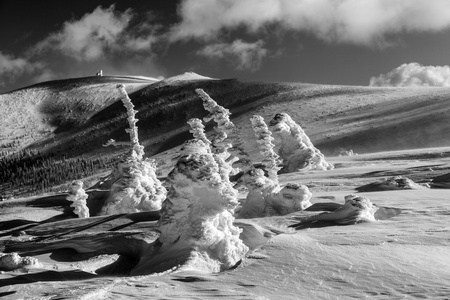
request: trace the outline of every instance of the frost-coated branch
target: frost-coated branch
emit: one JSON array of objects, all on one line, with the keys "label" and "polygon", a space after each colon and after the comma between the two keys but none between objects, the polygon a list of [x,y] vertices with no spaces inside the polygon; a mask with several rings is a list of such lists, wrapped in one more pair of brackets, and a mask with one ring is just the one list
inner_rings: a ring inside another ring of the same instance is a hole
[{"label": "frost-coated branch", "polygon": [[83,182],[78,180],[76,180],[71,183],[69,194],[66,199],[73,202],[70,206],[74,208],[74,213],[78,215],[80,219],[81,218],[87,218],[90,216],[89,213],[89,209],[86,204],[86,199],[87,201],[88,196],[84,190],[83,187]]},{"label": "frost-coated branch", "polygon": [[128,146],[132,143],[128,142],[117,142],[117,141],[113,139],[109,139],[106,144],[101,145],[104,147],[114,146],[115,147],[124,146]]},{"label": "frost-coated branch", "polygon": [[139,144],[138,132],[138,128],[135,124],[139,121],[135,117],[137,111],[133,109],[135,108],[125,89],[123,85],[119,84],[117,87],[122,95],[121,99],[124,105],[127,110],[127,112],[129,127],[126,131],[130,136],[130,140],[132,144],[132,157],[142,161],[144,154],[144,147]]},{"label": "frost-coated branch", "polygon": [[203,141],[208,147],[210,150],[210,146],[211,142],[207,137],[205,134],[205,126],[203,125],[201,120],[197,118],[193,118],[187,121],[191,128],[189,131],[193,134],[194,138]]},{"label": "frost-coated branch", "polygon": [[262,117],[258,115],[254,115],[251,119],[252,127],[254,131],[255,135],[257,139],[257,143],[259,144],[260,152],[263,156],[262,164],[265,166],[268,173],[268,178],[278,184],[278,171],[282,168],[278,166],[282,163],[278,154],[273,150],[275,146],[273,142],[274,140],[272,134],[267,125]]}]

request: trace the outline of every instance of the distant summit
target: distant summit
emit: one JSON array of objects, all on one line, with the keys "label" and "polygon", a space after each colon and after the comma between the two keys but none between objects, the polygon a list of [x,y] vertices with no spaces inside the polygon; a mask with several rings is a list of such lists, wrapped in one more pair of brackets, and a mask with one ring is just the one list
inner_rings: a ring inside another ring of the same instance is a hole
[{"label": "distant summit", "polygon": [[215,78],[213,78],[200,75],[193,72],[185,72],[185,73],[167,78],[161,81],[161,83],[165,83],[167,84],[179,82],[184,81],[205,80],[218,80]]}]

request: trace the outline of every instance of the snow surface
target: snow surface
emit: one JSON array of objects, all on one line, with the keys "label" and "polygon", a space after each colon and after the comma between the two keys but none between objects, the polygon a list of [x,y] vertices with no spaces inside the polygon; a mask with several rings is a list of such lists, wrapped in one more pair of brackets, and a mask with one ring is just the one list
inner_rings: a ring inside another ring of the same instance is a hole
[{"label": "snow surface", "polygon": [[[30,270],[28,274],[7,272],[0,275],[0,293],[16,292],[8,296],[11,300],[43,296],[82,298],[112,298],[119,299],[140,298],[165,299],[169,298],[194,299],[210,299],[219,297],[227,299],[366,299],[446,299],[450,293],[450,259],[448,255],[450,227],[448,222],[449,210],[449,191],[445,189],[425,189],[358,193],[357,195],[369,198],[373,204],[379,207],[394,207],[402,210],[400,214],[373,222],[347,226],[317,225],[305,223],[304,227],[290,233],[276,234],[265,231],[267,236],[272,236],[271,240],[251,252],[237,269],[213,275],[191,271],[155,276],[142,276],[98,277],[65,281],[63,272],[55,271],[55,266],[62,270],[72,262],[57,261],[47,256],[37,256],[45,270],[53,270],[46,279],[36,269]],[[450,172],[450,160],[448,156],[436,157],[433,153],[449,153],[450,148],[446,148],[341,157],[329,157],[329,161],[339,166],[333,170],[286,174],[279,177],[281,185],[291,182],[308,184],[313,194],[312,203],[331,202],[343,204],[345,196],[354,193],[354,188],[373,181],[379,172],[409,172],[424,179],[429,178],[430,174],[441,174],[439,170]],[[258,224],[254,228],[276,228],[286,231],[282,224],[289,223],[290,215],[283,217],[252,219],[244,224]],[[297,212],[297,219],[314,212]],[[18,276],[29,283],[10,281]],[[7,215],[12,208],[3,207],[2,211]],[[245,197],[245,193],[238,196]]]}]

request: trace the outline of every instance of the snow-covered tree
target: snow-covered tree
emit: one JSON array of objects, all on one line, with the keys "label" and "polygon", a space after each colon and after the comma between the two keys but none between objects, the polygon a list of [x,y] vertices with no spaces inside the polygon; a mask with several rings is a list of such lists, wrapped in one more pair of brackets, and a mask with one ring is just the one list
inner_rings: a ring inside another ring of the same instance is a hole
[{"label": "snow-covered tree", "polygon": [[106,201],[101,211],[101,215],[107,215],[123,213],[130,213],[146,211],[152,211],[159,210],[163,201],[165,200],[167,192],[156,175],[156,164],[154,160],[147,159],[141,160],[135,160],[127,157],[125,160],[119,163],[117,168],[113,172],[111,176],[113,183],[110,189],[110,194]]},{"label": "snow-covered tree", "polygon": [[282,188],[280,187],[277,174],[280,169],[279,165],[281,162],[278,155],[274,151],[273,137],[264,120],[261,116],[255,115],[251,119],[252,126],[263,158],[262,163],[267,174],[262,169],[256,168],[251,169],[244,173],[238,183],[246,186],[249,191],[246,198],[239,212],[239,216],[243,218],[249,218],[279,215],[283,215],[305,209],[311,205],[309,201],[312,195],[306,186],[298,184],[288,184]]},{"label": "snow-covered tree", "polygon": [[119,163],[117,167],[110,176],[111,185],[110,194],[103,207],[101,213],[107,215],[112,214],[159,210],[166,196],[167,192],[159,180],[156,175],[156,162],[152,159],[144,158],[144,147],[139,143],[138,134],[138,129],[136,125],[138,119],[134,118],[137,111],[134,110],[134,106],[129,98],[123,85],[118,85],[117,87],[121,94],[121,99],[127,110],[127,117],[129,128],[125,130],[130,134],[131,145],[130,154],[124,160]]},{"label": "snow-covered tree", "polygon": [[[159,240],[162,244],[154,258],[141,267],[147,269],[158,270],[163,258],[166,262],[172,259],[177,260],[179,265],[175,270],[185,270],[192,269],[213,272],[219,272],[230,268],[240,261],[249,249],[239,238],[241,230],[233,224],[234,218],[233,213],[238,204],[237,192],[229,182],[223,180],[219,174],[219,167],[204,141],[197,139],[186,142],[188,152],[183,152],[175,167],[169,174],[167,179],[171,187],[168,194],[168,198],[164,201],[161,211],[161,217],[158,224],[160,232]],[[141,272],[138,267],[137,274]]]},{"label": "snow-covered tree", "polygon": [[187,121],[191,128],[189,131],[193,134],[194,138],[203,141],[208,147],[210,151],[210,149],[211,141],[208,139],[205,133],[205,127],[200,119],[196,118],[193,118]]},{"label": "snow-covered tree", "polygon": [[89,216],[89,209],[86,204],[86,201],[88,197],[88,195],[83,188],[83,182],[78,180],[76,180],[72,182],[70,186],[69,193],[66,199],[73,202],[70,206],[74,208],[74,213],[80,218],[88,218]]},{"label": "snow-covered tree", "polygon": [[290,116],[286,113],[276,114],[269,124],[280,137],[281,139],[281,145],[279,149],[279,154],[283,161],[284,168],[280,171],[287,173],[302,170],[309,170],[313,169],[324,170],[329,170],[334,168],[334,166],[326,161],[324,156],[319,149],[315,148],[309,138],[300,126],[294,122]]},{"label": "snow-covered tree", "polygon": [[278,172],[281,168],[279,165],[282,163],[280,159],[278,154],[273,150],[275,146],[273,143],[274,139],[270,130],[262,117],[258,115],[254,115],[251,119],[252,127],[256,136],[260,151],[263,157],[262,163],[265,167],[268,173],[268,178],[278,184]]},{"label": "snow-covered tree", "polygon": [[126,129],[126,132],[129,133],[132,147],[131,152],[131,157],[135,158],[141,161],[144,155],[144,147],[139,143],[138,132],[138,128],[135,124],[139,121],[135,117],[137,111],[133,109],[135,108],[125,89],[124,85],[119,84],[117,87],[122,96],[121,99],[123,104],[127,110],[127,119],[130,127]]},{"label": "snow-covered tree", "polygon": [[[205,123],[214,120],[217,124],[214,128],[216,135],[212,142],[212,144],[216,151],[212,151],[219,155],[231,165],[236,162],[241,167],[248,168],[250,161],[247,154],[244,149],[243,142],[240,137],[235,126],[230,119],[231,114],[229,110],[219,105],[202,89],[195,89],[196,93],[199,95],[203,102],[204,107],[209,113],[204,119]],[[236,168],[234,172],[238,171]]]}]

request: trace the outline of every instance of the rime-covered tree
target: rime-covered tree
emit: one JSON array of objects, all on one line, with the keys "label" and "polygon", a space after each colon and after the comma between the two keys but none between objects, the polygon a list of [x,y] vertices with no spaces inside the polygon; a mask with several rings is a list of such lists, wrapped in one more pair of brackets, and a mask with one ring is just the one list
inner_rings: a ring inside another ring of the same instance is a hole
[{"label": "rime-covered tree", "polygon": [[127,110],[127,120],[130,127],[125,130],[130,136],[130,141],[132,146],[131,151],[131,157],[142,161],[144,154],[144,147],[139,143],[138,132],[138,128],[135,124],[139,121],[135,117],[137,111],[133,109],[135,108],[125,89],[124,85],[119,84],[117,87],[121,95],[121,100],[123,104]]},{"label": "rime-covered tree", "polygon": [[191,128],[189,131],[193,134],[194,138],[203,141],[208,147],[210,149],[211,142],[207,137],[205,133],[205,127],[200,119],[196,118],[193,118],[187,121]]},{"label": "rime-covered tree", "polygon": [[263,158],[262,163],[267,173],[266,177],[264,170],[256,168],[251,169],[243,174],[238,183],[245,185],[249,191],[246,198],[239,212],[239,216],[243,218],[248,218],[278,215],[283,215],[305,209],[311,205],[309,201],[312,195],[306,186],[298,184],[288,184],[282,188],[280,187],[277,174],[280,169],[279,165],[281,162],[278,155],[274,151],[273,137],[264,120],[261,116],[255,115],[251,118],[252,126]]},{"label": "rime-covered tree", "polygon": [[78,180],[76,180],[71,183],[69,190],[69,193],[66,199],[73,202],[70,206],[74,208],[74,213],[80,218],[88,218],[89,216],[89,209],[86,205],[86,201],[88,197],[87,193],[84,191],[83,186],[83,182]]},{"label": "rime-covered tree", "polygon": [[195,139],[187,142],[175,167],[169,174],[167,179],[171,187],[168,194],[168,198],[164,201],[161,211],[161,217],[158,224],[160,233],[159,240],[160,246],[156,253],[145,264],[136,266],[134,274],[143,274],[151,270],[155,272],[165,271],[168,265],[175,264],[172,270],[200,270],[210,272],[219,272],[230,268],[240,261],[249,249],[239,238],[241,230],[233,225],[234,217],[234,210],[238,204],[237,192],[229,182],[223,180],[219,174],[219,167],[204,141]]},{"label": "rime-covered tree", "polygon": [[268,173],[268,178],[277,184],[278,184],[278,172],[281,168],[280,165],[282,162],[280,159],[278,154],[273,150],[275,146],[273,142],[274,140],[272,134],[267,125],[262,117],[258,115],[254,115],[251,119],[252,127],[256,136],[260,151],[263,157],[262,163],[265,167]]},{"label": "rime-covered tree", "polygon": [[194,138],[198,139],[202,141],[207,145],[206,149],[212,154],[219,168],[219,173],[222,179],[223,180],[229,182],[229,178],[230,174],[236,173],[236,171],[232,165],[238,158],[232,159],[226,159],[230,157],[230,155],[226,150],[222,152],[218,151],[213,152],[212,145],[211,141],[206,137],[204,130],[204,126],[201,120],[196,118],[194,118],[187,121],[191,128],[190,131],[193,134]]},{"label": "rime-covered tree", "polygon": [[[203,102],[204,107],[209,113],[204,119],[205,123],[214,120],[217,125],[214,128],[216,135],[212,142],[212,146],[216,150],[212,152],[219,155],[230,164],[237,163],[238,167],[248,168],[250,164],[250,161],[246,152],[243,146],[243,142],[240,137],[235,126],[230,119],[231,114],[229,110],[219,105],[202,89],[195,89],[196,93],[199,95]],[[237,168],[234,172],[238,172]]]},{"label": "rime-covered tree", "polygon": [[273,118],[269,124],[280,137],[281,139],[281,145],[279,149],[279,154],[283,161],[283,167],[282,172],[287,173],[303,170],[309,170],[313,169],[322,170],[329,170],[334,168],[334,166],[326,161],[324,156],[319,149],[315,148],[309,138],[300,126],[292,120],[292,118],[286,113],[279,113]]},{"label": "rime-covered tree", "polygon": [[129,126],[126,130],[130,136],[131,146],[130,153],[123,161],[119,163],[117,169],[114,170],[110,176],[110,180],[112,183],[110,190],[110,194],[102,209],[101,214],[112,214],[159,210],[166,196],[167,192],[159,180],[156,175],[156,162],[152,159],[144,158],[144,147],[139,143],[137,121],[135,117],[136,112],[130,98],[129,98],[123,85],[118,85],[117,87],[121,95],[121,99],[127,111],[127,118]]}]

